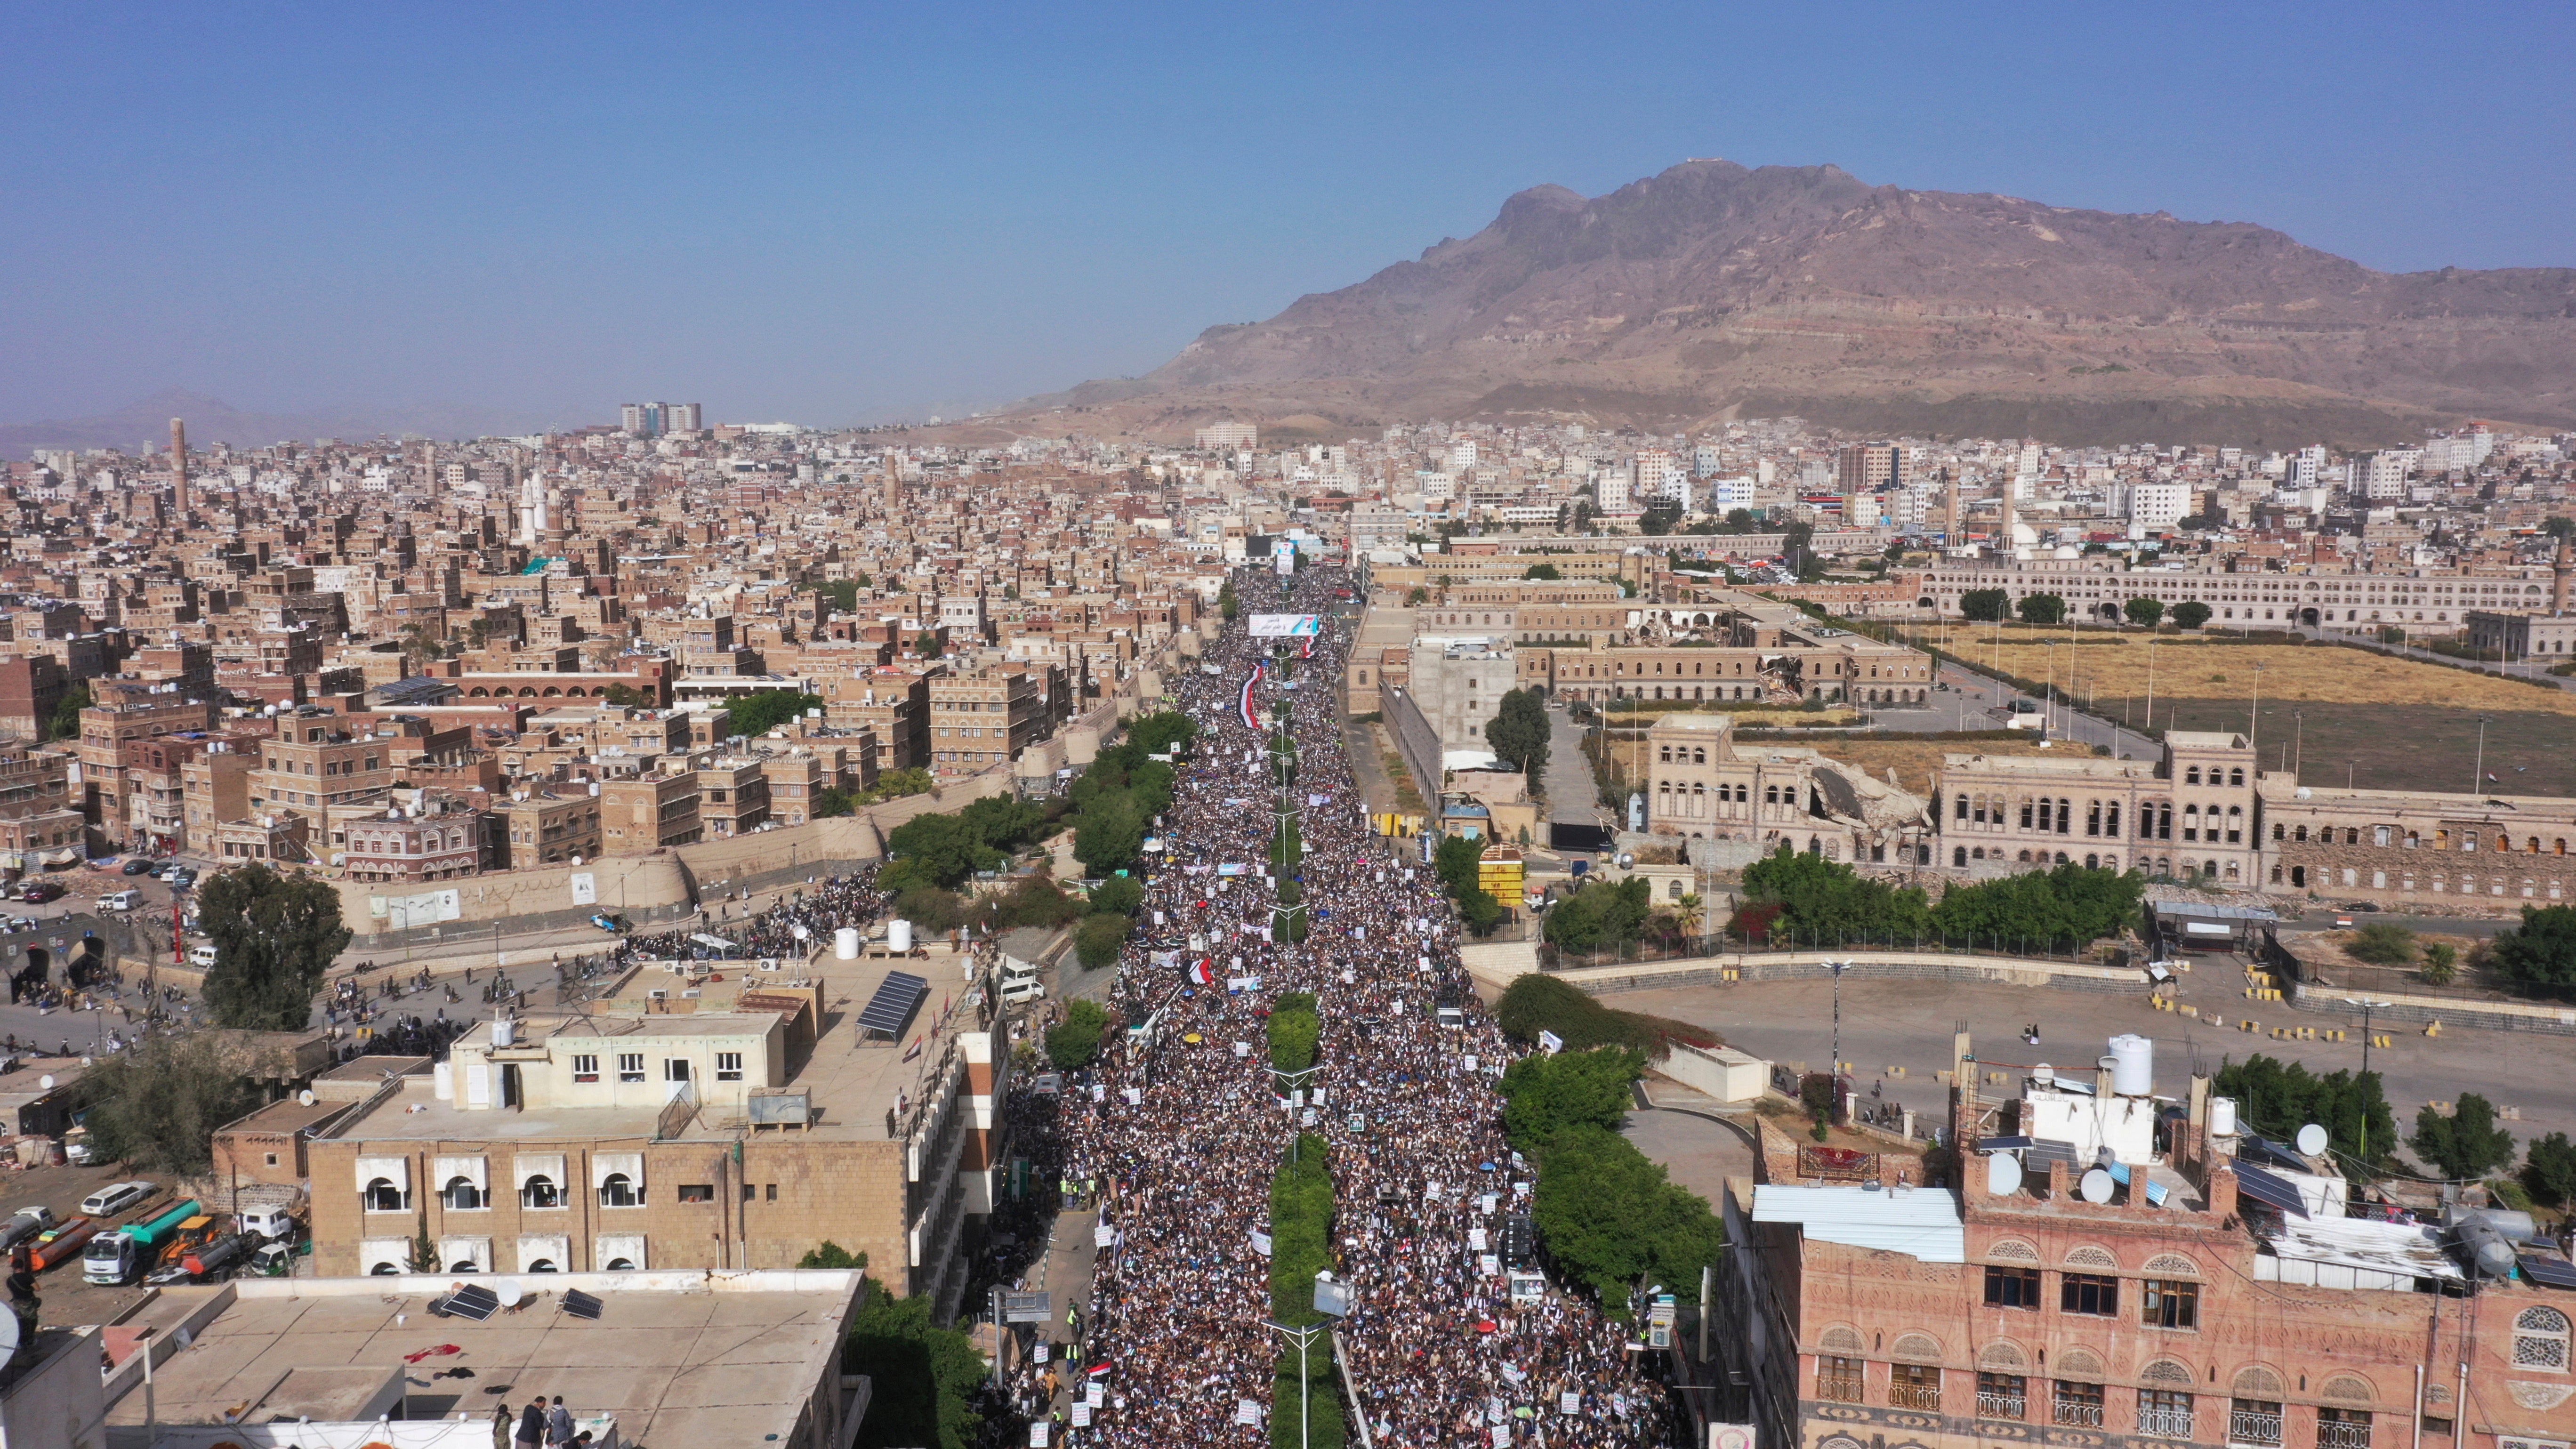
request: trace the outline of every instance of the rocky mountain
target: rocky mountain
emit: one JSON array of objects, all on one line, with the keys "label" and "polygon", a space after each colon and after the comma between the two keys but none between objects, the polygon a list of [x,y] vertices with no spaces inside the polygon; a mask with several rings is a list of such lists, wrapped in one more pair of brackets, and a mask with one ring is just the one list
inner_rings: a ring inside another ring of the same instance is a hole
[{"label": "rocky mountain", "polygon": [[1872,186],[1832,166],[1755,168],[1697,159],[1594,199],[1548,185],[1513,195],[1490,226],[1336,292],[1305,296],[1266,322],[1212,328],[1154,373],[1029,401],[1016,414],[1077,407],[1111,415],[1096,422],[1167,434],[1224,415],[1327,431],[1422,418],[1563,419],[1664,428],[1783,413],[1854,432],[2039,436],[2050,440],[2368,444],[2471,416],[2576,427],[2576,268],[2382,274],[2260,226],[2060,208],[2010,197]]}]

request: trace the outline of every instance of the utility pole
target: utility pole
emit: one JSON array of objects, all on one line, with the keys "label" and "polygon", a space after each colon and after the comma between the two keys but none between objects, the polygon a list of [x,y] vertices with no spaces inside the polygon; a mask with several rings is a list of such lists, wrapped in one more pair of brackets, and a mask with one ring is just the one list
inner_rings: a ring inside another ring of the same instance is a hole
[{"label": "utility pole", "polygon": [[2479,729],[2477,751],[2473,770],[2472,793],[2482,791],[2484,779],[2483,764],[2483,739],[2490,716],[2482,714],[2478,717]]}]

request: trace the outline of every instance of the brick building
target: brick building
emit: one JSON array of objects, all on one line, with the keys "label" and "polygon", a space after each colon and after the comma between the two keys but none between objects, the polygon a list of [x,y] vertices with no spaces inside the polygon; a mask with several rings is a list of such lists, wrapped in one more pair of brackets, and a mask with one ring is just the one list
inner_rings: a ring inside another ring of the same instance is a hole
[{"label": "brick building", "polygon": [[697,777],[694,771],[686,768],[602,781],[600,799],[604,852],[610,854],[645,854],[662,847],[693,843],[703,838]]}]

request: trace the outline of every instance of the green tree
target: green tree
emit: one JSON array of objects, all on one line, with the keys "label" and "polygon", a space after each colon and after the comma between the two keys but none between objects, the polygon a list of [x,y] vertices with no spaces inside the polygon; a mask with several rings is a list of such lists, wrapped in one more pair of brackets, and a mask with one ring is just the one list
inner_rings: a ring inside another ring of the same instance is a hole
[{"label": "green tree", "polygon": [[2160,599],[2143,596],[2136,596],[2128,599],[2123,606],[2123,611],[2130,622],[2141,627],[2152,628],[2160,622],[2165,612],[2165,605]]},{"label": "green tree", "polygon": [[2424,945],[2424,960],[2418,974],[2427,984],[2438,986],[2448,985],[2457,979],[2458,949],[2447,943],[2435,942]]},{"label": "green tree", "polygon": [[732,733],[755,738],[781,725],[802,717],[807,710],[823,708],[824,701],[820,696],[789,690],[769,690],[730,700],[726,706]]},{"label": "green tree", "polygon": [[1112,877],[1089,892],[1087,903],[1089,910],[1133,917],[1138,913],[1144,902],[1144,892],[1141,884],[1131,877]]},{"label": "green tree", "polygon": [[1302,1072],[1314,1066],[1319,1048],[1321,1025],[1316,998],[1312,992],[1281,993],[1274,1001],[1265,1027],[1272,1067],[1283,1072]]},{"label": "green tree", "polygon": [[1417,607],[1429,603],[1431,596],[1429,591],[1426,587],[1417,586],[1410,590],[1406,596],[1405,602],[1408,607]]},{"label": "green tree", "polygon": [[[1316,1275],[1333,1267],[1330,1240],[1335,1206],[1326,1139],[1312,1133],[1301,1133],[1291,1151],[1283,1155],[1271,1187],[1269,1276],[1272,1320],[1296,1328],[1324,1321],[1312,1306]],[[1273,1384],[1270,1438],[1281,1449],[1307,1442],[1315,1449],[1338,1449],[1347,1439],[1328,1340],[1321,1340],[1307,1357],[1305,1382],[1299,1382],[1299,1355],[1293,1345],[1282,1345]]]},{"label": "green tree", "polygon": [[1109,1021],[1107,1011],[1096,1001],[1077,997],[1067,1002],[1065,1020],[1046,1031],[1045,1050],[1052,1064],[1060,1070],[1071,1071],[1086,1067],[1096,1058]]},{"label": "green tree", "polygon": [[1627,1296],[1641,1278],[1658,1280],[1684,1303],[1696,1302],[1701,1266],[1717,1261],[1723,1247],[1723,1230],[1704,1199],[1670,1181],[1665,1170],[1616,1133],[1599,1127],[1577,1127],[1557,1132],[1538,1153],[1539,1177],[1533,1205],[1533,1221],[1553,1261],[1567,1276],[1591,1288],[1614,1319],[1626,1317]]},{"label": "green tree", "polygon": [[1238,617],[1240,605],[1231,579],[1221,585],[1218,597],[1218,604],[1221,616],[1225,621],[1230,622]]},{"label": "green tree", "polygon": [[2521,924],[2498,935],[2492,942],[2490,958],[2508,980],[2528,988],[2558,989],[2576,985],[2576,907],[2554,906],[2545,908],[2523,907]]},{"label": "green tree", "polygon": [[966,881],[975,871],[997,869],[1002,859],[958,814],[924,814],[913,817],[888,834],[885,842],[892,861],[880,883],[897,891],[916,883],[951,889]]},{"label": "green tree", "polygon": [[1636,939],[1651,912],[1651,890],[1644,877],[1632,877],[1614,884],[1596,879],[1557,901],[1547,912],[1542,935],[1561,950],[1581,954],[1620,946]]},{"label": "green tree", "polygon": [[1747,895],[1756,900],[1779,903],[1778,922],[1801,938],[1836,943],[1871,937],[1903,938],[1928,933],[1931,916],[1920,888],[1897,888],[1861,877],[1852,868],[1812,853],[1800,854],[1785,840],[1777,852],[1747,867],[1742,877]]},{"label": "green tree", "polygon": [[1996,622],[2005,618],[2011,606],[2009,593],[2001,587],[1964,591],[1959,600],[1962,617],[1969,622]]},{"label": "green tree", "polygon": [[1503,761],[1533,779],[1543,772],[1548,761],[1552,728],[1537,688],[1508,690],[1498,701],[1498,712],[1485,729],[1486,742]]},{"label": "green tree", "polygon": [[1522,576],[1524,580],[1547,581],[1562,581],[1563,575],[1559,567],[1552,562],[1541,562],[1528,567]]},{"label": "green tree", "polygon": [[2018,617],[2026,623],[2037,625],[2053,625],[2064,621],[2066,613],[2066,601],[2062,596],[2052,593],[2039,593],[2024,596],[2017,604]]},{"label": "green tree", "polygon": [[811,817],[815,819],[842,817],[853,815],[856,801],[850,792],[836,786],[826,786],[819,789],[814,796]]},{"label": "green tree", "polygon": [[2187,600],[2174,606],[2172,612],[2173,618],[2178,627],[2187,630],[2196,630],[2206,624],[2211,616],[2211,610],[2208,605],[2197,600]]},{"label": "green tree", "polygon": [[1133,922],[1128,916],[1112,912],[1100,912],[1082,918],[1075,931],[1076,956],[1087,970],[1099,970],[1114,964],[1132,929]]},{"label": "green tree", "polygon": [[2478,1180],[2511,1163],[2516,1153],[2513,1135],[2497,1125],[2493,1105],[2479,1093],[2461,1093],[2452,1115],[2446,1118],[2429,1105],[2420,1110],[2409,1146],[2445,1178],[2464,1181]]},{"label": "green tree", "polygon": [[2380,1074],[2339,1071],[2314,1076],[2299,1062],[2286,1062],[2258,1053],[2241,1063],[2223,1062],[2214,1079],[2214,1092],[2238,1102],[2240,1121],[2256,1132],[2285,1141],[2309,1122],[2326,1127],[2333,1151],[2372,1162],[2386,1162],[2398,1144],[2398,1128],[2383,1094]]},{"label": "green tree", "polygon": [[1503,993],[1496,1006],[1497,1023],[1509,1039],[1524,1046],[1535,1045],[1542,1031],[1553,1033],[1570,1052],[1605,1046],[1621,1047],[1653,1060],[1667,1056],[1670,1042],[1678,1040],[1706,1048],[1723,1044],[1719,1036],[1705,1028],[1668,1018],[1613,1009],[1557,977],[1539,971],[1521,975]]},{"label": "green tree", "polygon": [[2092,869],[2073,863],[2046,871],[2026,872],[1983,883],[1953,887],[1931,913],[1931,926],[1943,935],[2009,942],[2023,941],[2038,949],[2065,949],[2118,933],[2134,919],[2146,883],[2142,874]]},{"label": "green tree", "polygon": [[913,653],[925,658],[941,657],[945,651],[938,631],[924,630],[918,634],[913,642]]},{"label": "green tree", "polygon": [[2414,933],[2407,928],[2386,922],[2374,922],[2361,926],[2344,948],[2346,954],[2366,963],[2393,966],[2412,964],[2416,958],[2417,945]]},{"label": "green tree", "polygon": [[67,691],[46,721],[44,735],[46,739],[78,738],[80,732],[80,713],[92,703],[91,691],[87,682],[79,682]]},{"label": "green tree", "polygon": [[1508,1066],[1501,1085],[1507,1139],[1525,1154],[1543,1146],[1559,1132],[1572,1127],[1590,1127],[1617,1131],[1634,1105],[1633,1088],[1645,1071],[1644,1053],[1617,1047],[1527,1055]]},{"label": "green tree", "polygon": [[863,575],[851,579],[823,581],[816,586],[816,593],[832,599],[836,613],[847,615],[855,612],[862,589],[867,586]]},{"label": "green tree", "polygon": [[966,1333],[939,1327],[934,1323],[935,1293],[893,1298],[872,1280],[863,1285],[861,1306],[852,1314],[842,1360],[842,1372],[868,1375],[876,1387],[855,1441],[859,1449],[900,1449],[904,1446],[935,1446],[939,1449],[966,1449],[978,1442],[982,1421],[973,1401],[988,1368]]},{"label": "green tree", "polygon": [[100,1159],[124,1162],[131,1170],[193,1175],[210,1169],[212,1137],[218,1129],[256,1109],[265,1098],[237,1058],[238,1051],[221,1038],[199,1035],[151,1037],[132,1051],[105,1057],[89,1070],[81,1086],[91,1102],[84,1120]]},{"label": "green tree", "polygon": [[1096,874],[1105,874],[1132,867],[1139,858],[1146,830],[1146,819],[1134,800],[1123,793],[1097,799],[1076,818],[1075,858]]},{"label": "green tree", "polygon": [[[951,891],[931,885],[912,885],[901,890],[894,898],[895,917],[912,922],[925,935],[946,935],[964,924],[968,914],[963,898]],[[880,874],[880,884],[884,885],[885,875]]]},{"label": "green tree", "polygon": [[2565,1132],[2554,1132],[2530,1142],[2521,1178],[2527,1189],[2542,1202],[2551,1206],[2564,1206],[2576,1198],[2576,1149]]},{"label": "green tree", "polygon": [[261,1030],[300,1031],[308,1027],[312,1002],[331,960],[350,942],[353,933],[342,923],[339,894],[329,883],[303,873],[281,874],[260,862],[217,873],[204,883],[198,904],[201,927],[215,947],[216,961],[204,979],[203,995],[215,1026]]},{"label": "green tree", "polygon": [[862,1251],[854,1253],[827,1239],[805,1254],[796,1265],[799,1269],[816,1270],[865,1270],[869,1264],[868,1254]]},{"label": "green tree", "polygon": [[598,696],[601,701],[614,706],[625,708],[638,708],[651,706],[656,702],[641,691],[622,683],[611,683],[600,690]]}]

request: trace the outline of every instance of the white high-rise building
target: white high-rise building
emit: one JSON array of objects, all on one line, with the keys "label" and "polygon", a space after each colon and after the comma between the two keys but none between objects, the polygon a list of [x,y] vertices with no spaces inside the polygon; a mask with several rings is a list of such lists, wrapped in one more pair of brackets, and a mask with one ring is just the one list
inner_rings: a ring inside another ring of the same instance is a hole
[{"label": "white high-rise building", "polygon": [[1753,477],[1737,476],[1713,478],[1709,482],[1703,505],[1705,511],[1714,514],[1721,514],[1734,508],[1754,508],[1757,485]]},{"label": "white high-rise building", "polygon": [[1673,454],[1664,449],[1650,448],[1638,451],[1632,460],[1633,480],[1631,498],[1638,500],[1678,501],[1688,503],[1688,480]]},{"label": "white high-rise building", "polygon": [[2150,529],[2172,527],[2190,512],[2192,491],[2186,484],[2169,482],[2142,482],[2130,486],[2127,502],[2127,517],[2130,522]]},{"label": "white high-rise building", "polygon": [[1637,511],[1632,504],[1631,479],[1627,470],[1613,467],[1599,469],[1594,475],[1595,499],[1596,505],[1603,514],[1623,514]]},{"label": "white high-rise building", "polygon": [[2414,450],[2385,449],[2357,456],[2351,462],[2347,488],[2352,497],[2374,500],[2397,499],[2405,495],[2408,476],[2418,461],[2418,455]]},{"label": "white high-rise building", "polygon": [[1470,472],[1478,465],[1478,445],[1472,438],[1452,441],[1448,449],[1447,462],[1448,471],[1457,475],[1464,475]]}]

